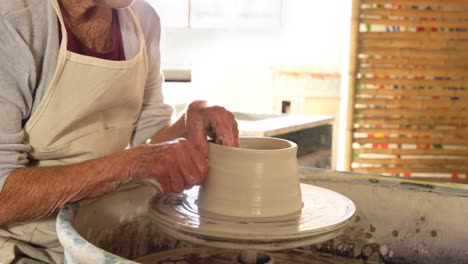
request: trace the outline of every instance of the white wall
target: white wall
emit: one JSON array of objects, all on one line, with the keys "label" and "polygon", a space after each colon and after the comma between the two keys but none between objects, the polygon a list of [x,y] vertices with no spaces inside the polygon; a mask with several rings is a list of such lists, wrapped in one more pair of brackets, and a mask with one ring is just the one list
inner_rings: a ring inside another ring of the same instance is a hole
[{"label": "white wall", "polygon": [[272,78],[271,69],[278,59],[278,55],[282,53],[276,44],[279,38],[277,33],[240,32],[200,29],[167,29],[162,40],[163,63],[172,64],[176,63],[191,64],[192,74],[191,94],[197,94],[212,101],[225,105],[231,109],[243,109],[247,106],[248,110],[258,112],[269,111],[272,107],[268,100],[258,100],[266,94],[270,94]]},{"label": "white wall", "polygon": [[[178,86],[171,84],[166,84],[165,92],[170,101],[182,101],[194,98],[205,98],[224,105],[233,111],[260,112],[272,112],[274,107],[273,95],[273,70],[278,67],[306,67],[318,72],[336,73],[341,71],[345,47],[348,42],[345,34],[347,25],[346,10],[342,4],[345,0],[329,0],[325,1],[303,0],[284,0],[283,26],[273,31],[246,30],[240,31],[216,29],[189,29],[163,28],[162,43],[162,53],[163,65],[184,64],[191,64],[193,80],[190,85]],[[311,89],[318,88],[319,84],[315,84]],[[293,90],[295,85],[288,88]]]}]

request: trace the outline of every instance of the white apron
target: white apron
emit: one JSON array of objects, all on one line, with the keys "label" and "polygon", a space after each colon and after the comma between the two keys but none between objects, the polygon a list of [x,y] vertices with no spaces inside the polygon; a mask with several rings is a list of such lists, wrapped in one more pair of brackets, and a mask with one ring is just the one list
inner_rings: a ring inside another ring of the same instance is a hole
[{"label": "white apron", "polygon": [[[26,135],[25,140],[33,148],[29,154],[32,166],[50,166],[71,164],[97,158],[124,150],[129,143],[136,123],[139,117],[142,105],[145,83],[148,71],[148,61],[143,33],[137,19],[129,7],[140,42],[138,55],[125,61],[112,61],[85,56],[67,51],[67,36],[60,10],[56,0],[51,0],[61,23],[62,37],[55,74],[47,91],[37,109],[26,123],[25,128]],[[40,220],[0,227],[0,263],[63,263],[63,250],[58,241],[55,230],[55,215]]]}]

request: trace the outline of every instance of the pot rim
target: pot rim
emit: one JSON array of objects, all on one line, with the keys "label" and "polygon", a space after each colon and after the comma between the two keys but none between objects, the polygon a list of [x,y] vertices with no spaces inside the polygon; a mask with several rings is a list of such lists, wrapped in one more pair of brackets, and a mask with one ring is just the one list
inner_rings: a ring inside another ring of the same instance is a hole
[{"label": "pot rim", "polygon": [[220,150],[236,152],[259,153],[264,152],[270,153],[277,152],[281,150],[284,151],[297,149],[297,145],[295,142],[288,140],[280,138],[273,137],[251,136],[241,136],[240,138],[239,136],[239,141],[246,140],[252,140],[256,139],[261,140],[269,140],[281,142],[288,144],[290,146],[285,146],[284,148],[268,149],[260,149],[240,148],[226,146],[214,143],[212,139],[209,142],[209,147],[211,148],[215,148],[218,150]]}]

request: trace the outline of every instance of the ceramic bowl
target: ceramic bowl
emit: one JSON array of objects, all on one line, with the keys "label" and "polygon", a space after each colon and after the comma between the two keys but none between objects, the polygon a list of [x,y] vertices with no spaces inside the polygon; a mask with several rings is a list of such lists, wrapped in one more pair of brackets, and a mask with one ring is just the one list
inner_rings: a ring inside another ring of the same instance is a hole
[{"label": "ceramic bowl", "polygon": [[225,216],[254,218],[263,217],[273,217],[287,215],[300,211],[303,205],[301,198],[301,191],[298,173],[297,152],[297,145],[293,142],[277,138],[261,137],[241,137],[239,148],[228,147],[211,143],[209,145],[209,169],[207,177],[203,185],[200,189],[198,200],[198,207],[201,213],[207,212]]}]

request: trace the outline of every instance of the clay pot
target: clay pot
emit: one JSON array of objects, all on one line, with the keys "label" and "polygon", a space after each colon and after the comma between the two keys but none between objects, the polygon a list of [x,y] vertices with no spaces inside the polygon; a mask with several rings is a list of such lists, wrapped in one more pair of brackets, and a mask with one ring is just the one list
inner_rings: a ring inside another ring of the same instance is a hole
[{"label": "clay pot", "polygon": [[283,216],[300,211],[302,207],[301,192],[298,173],[297,152],[297,145],[293,142],[277,138],[261,137],[242,137],[240,141],[240,148],[227,147],[210,143],[209,148],[209,171],[206,179],[199,192],[198,205],[201,214],[207,212],[225,216],[250,218]]}]

